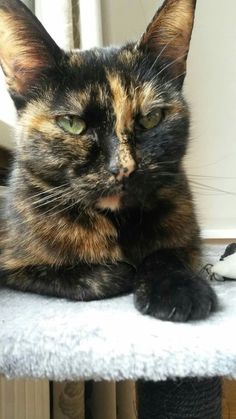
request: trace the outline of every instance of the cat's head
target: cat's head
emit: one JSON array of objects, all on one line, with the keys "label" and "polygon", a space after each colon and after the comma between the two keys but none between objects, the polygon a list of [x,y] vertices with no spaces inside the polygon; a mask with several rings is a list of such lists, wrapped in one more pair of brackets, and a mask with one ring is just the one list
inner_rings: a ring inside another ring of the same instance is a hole
[{"label": "cat's head", "polygon": [[55,43],[40,23],[19,0],[0,0],[0,60],[6,79],[9,91],[18,111],[19,119],[17,161],[26,182],[39,189],[47,184],[49,188],[65,185],[69,197],[89,205],[105,208],[118,209],[122,203],[140,204],[145,195],[153,191],[169,178],[163,174],[177,167],[185,153],[188,135],[189,121],[188,110],[182,95],[182,87],[186,71],[186,62],[192,30],[196,0],[166,0],[154,17],[139,42],[116,48],[93,49],[88,51],[63,52]]}]

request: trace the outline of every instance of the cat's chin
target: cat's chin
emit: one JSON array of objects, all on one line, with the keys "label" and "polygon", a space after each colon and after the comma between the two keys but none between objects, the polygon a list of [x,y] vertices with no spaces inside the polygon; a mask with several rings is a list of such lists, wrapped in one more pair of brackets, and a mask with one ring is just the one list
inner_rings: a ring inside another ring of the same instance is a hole
[{"label": "cat's chin", "polygon": [[97,200],[96,207],[100,209],[104,210],[108,209],[112,211],[117,211],[120,209],[121,205],[121,199],[123,195],[123,193],[121,192],[119,193],[105,197],[102,197]]}]

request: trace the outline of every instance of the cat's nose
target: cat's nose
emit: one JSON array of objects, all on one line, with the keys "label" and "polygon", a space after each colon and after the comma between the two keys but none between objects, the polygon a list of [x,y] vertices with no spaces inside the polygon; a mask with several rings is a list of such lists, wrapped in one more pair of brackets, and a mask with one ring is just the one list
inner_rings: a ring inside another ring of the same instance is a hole
[{"label": "cat's nose", "polygon": [[137,169],[137,164],[134,151],[133,152],[132,147],[127,138],[123,137],[119,138],[116,135],[109,137],[108,145],[107,150],[107,168],[110,173],[114,176],[117,181],[123,181],[121,180],[128,177]]},{"label": "cat's nose", "polygon": [[134,159],[132,158],[130,158],[126,163],[125,165],[122,165],[118,163],[116,164],[113,163],[115,162],[111,162],[108,167],[109,172],[113,174],[117,181],[121,181],[124,177],[129,177],[131,173],[132,173],[136,170],[137,166],[137,165]]}]

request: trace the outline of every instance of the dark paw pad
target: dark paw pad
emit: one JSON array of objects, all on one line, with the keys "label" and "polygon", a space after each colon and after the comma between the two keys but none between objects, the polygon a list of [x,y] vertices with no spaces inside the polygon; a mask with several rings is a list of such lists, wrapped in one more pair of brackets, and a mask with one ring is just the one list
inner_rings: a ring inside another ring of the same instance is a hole
[{"label": "dark paw pad", "polygon": [[208,283],[197,276],[188,278],[179,274],[174,278],[168,279],[166,278],[162,280],[158,278],[152,281],[141,281],[135,290],[134,300],[136,308],[141,312],[162,320],[177,322],[184,322],[192,320],[199,320],[207,318],[211,312],[215,311],[217,307],[217,298],[214,292]]}]

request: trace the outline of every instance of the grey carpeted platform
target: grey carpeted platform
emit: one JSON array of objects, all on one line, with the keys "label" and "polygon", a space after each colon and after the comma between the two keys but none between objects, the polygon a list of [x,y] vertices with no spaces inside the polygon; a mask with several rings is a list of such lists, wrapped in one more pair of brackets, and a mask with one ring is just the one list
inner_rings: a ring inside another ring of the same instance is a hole
[{"label": "grey carpeted platform", "polygon": [[111,300],[86,303],[79,303],[4,290],[0,290],[0,373],[13,377],[27,376],[32,377],[45,377],[56,380],[72,379],[103,379],[114,380],[143,378],[151,380],[164,380],[171,377],[208,376],[228,376],[236,378],[236,340],[235,336],[236,314],[236,282],[228,282],[215,285],[221,304],[221,310],[208,320],[189,324],[176,324],[164,322],[142,315],[134,309],[131,295]]}]

